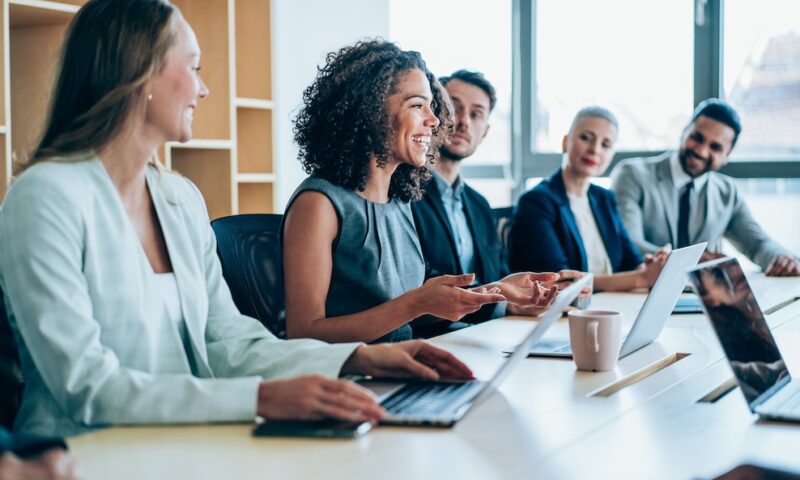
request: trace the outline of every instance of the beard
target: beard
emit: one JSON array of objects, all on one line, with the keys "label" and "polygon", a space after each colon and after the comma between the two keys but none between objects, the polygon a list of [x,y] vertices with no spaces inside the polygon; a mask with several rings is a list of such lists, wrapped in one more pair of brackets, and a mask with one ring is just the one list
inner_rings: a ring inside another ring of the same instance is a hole
[{"label": "beard", "polygon": [[439,151],[441,160],[442,159],[459,162],[465,158],[471,155],[472,152],[465,155],[457,153],[452,151],[446,146],[442,146]]},{"label": "beard", "polygon": [[[711,171],[711,159],[704,159],[696,154],[692,150],[682,149],[679,152],[679,162],[684,172],[692,178],[697,178],[710,171]],[[698,173],[693,173],[688,170],[688,162],[690,158],[704,163],[704,168]]]}]

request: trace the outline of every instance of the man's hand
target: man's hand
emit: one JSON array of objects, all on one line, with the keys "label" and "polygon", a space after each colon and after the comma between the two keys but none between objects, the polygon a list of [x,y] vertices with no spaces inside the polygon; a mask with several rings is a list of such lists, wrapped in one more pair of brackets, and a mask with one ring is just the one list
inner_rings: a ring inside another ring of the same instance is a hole
[{"label": "man's hand", "polygon": [[522,272],[509,275],[497,282],[487,285],[487,287],[499,287],[501,293],[510,304],[515,304],[520,307],[548,308],[554,300],[558,290],[556,283],[559,279],[559,274],[555,273],[540,273]]},{"label": "man's hand", "polygon": [[725,257],[727,255],[721,254],[723,253],[717,252],[705,251],[701,256],[701,257],[698,263],[702,263],[714,260]]}]

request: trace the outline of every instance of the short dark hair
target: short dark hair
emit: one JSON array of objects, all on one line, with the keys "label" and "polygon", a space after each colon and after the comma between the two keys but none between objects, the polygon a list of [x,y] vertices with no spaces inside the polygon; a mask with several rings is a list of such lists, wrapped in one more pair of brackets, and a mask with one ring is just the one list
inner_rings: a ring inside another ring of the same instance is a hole
[{"label": "short dark hair", "polygon": [[708,98],[697,105],[692,115],[691,125],[701,116],[705,116],[728,126],[734,130],[734,137],[732,142],[731,149],[735,145],[742,128],[740,116],[732,106],[726,102],[717,98]]},{"label": "short dark hair", "polygon": [[[303,104],[294,121],[294,138],[299,148],[299,158],[306,173],[320,177],[344,188],[363,191],[366,186],[371,158],[376,156],[379,167],[386,165],[392,152],[389,143],[394,134],[387,108],[387,100],[397,89],[401,76],[416,68],[425,74],[433,95],[432,109],[440,124],[433,129],[431,143],[427,155],[428,163],[434,163],[439,158],[439,146],[444,143],[452,129],[451,113],[445,90],[429,70],[418,52],[401,50],[396,44],[379,39],[361,41],[328,54],[324,64],[318,70],[316,80],[303,92]],[[421,198],[423,193],[422,184],[431,177],[427,165],[417,168],[407,164],[398,165],[391,179],[389,196],[407,202]]]},{"label": "short dark hair", "polygon": [[473,85],[483,90],[488,96],[490,100],[490,113],[494,108],[497,100],[495,90],[493,86],[485,77],[481,72],[464,69],[460,69],[448,76],[444,76],[439,78],[440,83],[444,86],[450,81],[456,79]]}]

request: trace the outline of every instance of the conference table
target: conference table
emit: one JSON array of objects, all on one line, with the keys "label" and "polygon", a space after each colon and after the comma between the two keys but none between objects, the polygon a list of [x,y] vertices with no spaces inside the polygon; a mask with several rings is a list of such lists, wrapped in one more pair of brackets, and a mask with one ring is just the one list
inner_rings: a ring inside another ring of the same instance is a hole
[{"label": "conference table", "polygon": [[[800,473],[800,425],[762,421],[751,414],[743,396],[732,382],[732,373],[707,319],[702,314],[672,315],[658,340],[620,360],[615,370],[606,372],[579,372],[570,359],[526,358],[506,379],[495,394],[473,409],[452,429],[379,426],[357,440],[252,437],[252,424],[180,425],[109,428],[70,439],[69,444],[87,479],[254,479],[261,478],[390,479],[447,478],[472,479],[515,478],[711,478],[747,461]],[[488,378],[506,359],[506,355],[535,325],[535,319],[509,316],[434,338],[430,341],[457,354],[475,371],[477,378]],[[771,279],[758,274],[748,274],[762,309],[771,312],[766,317],[791,372],[800,370],[800,282],[796,279]],[[647,295],[643,293],[602,293],[594,295],[591,308],[620,310],[628,327],[633,322]],[[568,336],[567,321],[563,318],[548,330],[546,337]]]}]

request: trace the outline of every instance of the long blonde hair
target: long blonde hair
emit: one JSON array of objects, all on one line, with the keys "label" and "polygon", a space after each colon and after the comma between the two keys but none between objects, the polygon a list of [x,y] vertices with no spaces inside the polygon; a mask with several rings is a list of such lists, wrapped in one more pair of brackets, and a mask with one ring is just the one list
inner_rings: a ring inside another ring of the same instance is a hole
[{"label": "long blonde hair", "polygon": [[68,28],[60,62],[59,70],[43,135],[28,161],[22,165],[21,170],[48,159],[69,156],[92,149],[99,149],[122,132],[134,112],[145,106],[144,91],[145,84],[162,69],[167,51],[174,42],[173,19],[177,9],[166,0],[90,0],[77,13]]}]

